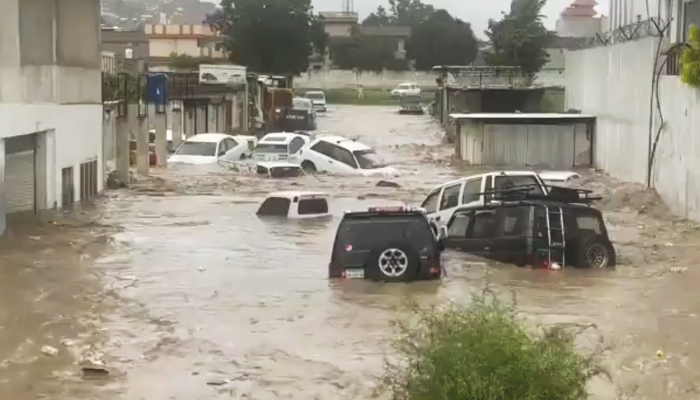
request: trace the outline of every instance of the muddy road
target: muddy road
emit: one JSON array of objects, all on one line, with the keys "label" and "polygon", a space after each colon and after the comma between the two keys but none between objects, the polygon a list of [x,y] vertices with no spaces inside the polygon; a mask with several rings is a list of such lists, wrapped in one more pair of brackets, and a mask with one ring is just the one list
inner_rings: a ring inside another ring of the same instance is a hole
[{"label": "muddy road", "polygon": [[[389,285],[361,281],[329,282],[326,278],[329,253],[339,218],[324,222],[259,220],[254,213],[268,191],[296,189],[324,190],[335,196],[334,213],[339,217],[344,210],[406,201],[417,203],[435,185],[466,173],[467,169],[451,161],[452,148],[442,144],[442,133],[428,116],[399,116],[394,109],[378,107],[337,107],[319,119],[319,130],[357,138],[372,145],[403,172],[398,188],[375,187],[378,178],[312,176],[291,180],[269,180],[212,166],[180,166],[154,172],[154,178],[129,190],[108,193],[104,201],[84,213],[102,224],[34,235],[30,232],[17,233],[3,248],[1,287],[0,334],[12,340],[0,344],[0,393],[19,400],[36,398],[167,399],[360,399],[385,398],[380,382],[384,356],[390,353],[391,321],[406,316],[409,299],[425,306],[467,301],[487,284],[509,297],[513,290],[524,317],[536,323],[559,324],[575,331],[581,351],[597,353],[609,376],[596,379],[590,387],[595,399],[697,399],[699,347],[691,345],[700,327],[696,313],[700,311],[700,273],[692,261],[698,259],[698,226],[673,220],[653,194],[588,173],[583,184],[605,194],[606,219],[622,265],[611,271],[533,271],[510,266],[473,263],[460,253],[447,252],[448,277],[442,281]],[[98,346],[112,370],[109,376],[94,380],[82,380],[73,359]],[[54,346],[61,354],[49,355],[40,352],[43,344]],[[46,324],[60,315],[70,327]],[[3,379],[7,370],[13,379]]]}]

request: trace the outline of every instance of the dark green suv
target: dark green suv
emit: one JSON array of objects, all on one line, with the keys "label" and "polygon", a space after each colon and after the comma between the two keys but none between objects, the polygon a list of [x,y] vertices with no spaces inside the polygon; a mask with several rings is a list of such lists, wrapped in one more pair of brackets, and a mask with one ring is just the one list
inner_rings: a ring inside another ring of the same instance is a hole
[{"label": "dark green suv", "polygon": [[427,217],[424,210],[399,207],[390,208],[371,208],[367,211],[346,213],[338,228],[329,265],[329,278],[362,279],[390,282],[403,282],[419,280],[439,279],[443,273],[441,254],[444,249],[436,222]]}]

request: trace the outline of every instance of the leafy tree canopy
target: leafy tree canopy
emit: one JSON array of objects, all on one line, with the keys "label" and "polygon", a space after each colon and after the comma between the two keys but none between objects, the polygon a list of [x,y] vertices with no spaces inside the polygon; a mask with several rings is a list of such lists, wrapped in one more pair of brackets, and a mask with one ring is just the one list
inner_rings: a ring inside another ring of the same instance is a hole
[{"label": "leafy tree canopy", "polygon": [[362,35],[356,31],[349,38],[342,40],[337,40],[331,46],[331,56],[335,64],[344,69],[354,69],[362,71],[380,72],[384,70],[390,70],[399,71],[409,69],[406,60],[400,60],[395,58],[395,54],[398,44],[394,38],[390,38],[378,36],[370,36]]},{"label": "leafy tree canopy", "polygon": [[426,19],[414,26],[406,45],[407,57],[415,61],[414,69],[426,71],[437,65],[471,65],[478,53],[477,42],[472,30],[470,24],[453,17],[445,10],[437,10]]},{"label": "leafy tree canopy", "polygon": [[245,66],[254,71],[277,74],[296,75],[307,70],[313,46],[322,40],[314,27],[317,22],[312,9],[311,0],[221,0],[222,11],[220,15],[209,16],[208,20],[214,28],[221,32],[225,37],[222,47],[231,53],[231,61]]},{"label": "leafy tree canopy", "polygon": [[485,32],[491,44],[491,49],[483,54],[487,63],[491,65],[510,66],[520,67],[522,72],[531,76],[535,74],[550,60],[546,48],[554,37],[543,25],[541,11],[547,0],[512,0],[510,11],[504,14],[500,21],[490,20],[488,24],[488,28]]},{"label": "leafy tree canopy", "polygon": [[363,22],[364,25],[373,26],[390,26],[388,25],[413,27],[429,18],[435,11],[432,5],[423,3],[421,0],[389,0],[389,13],[384,6],[378,6],[377,10],[369,15]]}]

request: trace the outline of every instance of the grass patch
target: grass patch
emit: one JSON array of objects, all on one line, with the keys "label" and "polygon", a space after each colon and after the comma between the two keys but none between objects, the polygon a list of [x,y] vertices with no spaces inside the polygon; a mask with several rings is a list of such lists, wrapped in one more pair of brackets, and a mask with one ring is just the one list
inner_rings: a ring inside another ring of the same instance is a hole
[{"label": "grass patch", "polygon": [[[391,97],[390,90],[372,89],[364,89],[363,94],[363,98],[358,98],[356,89],[342,88],[340,89],[330,89],[324,90],[326,100],[329,105],[339,104],[344,105],[356,105],[379,106],[384,106],[399,105],[399,100]],[[422,96],[426,104],[433,100],[434,93],[428,92],[424,92]],[[308,90],[302,89],[295,90],[299,95],[303,95]]]},{"label": "grass patch", "polygon": [[395,400],[583,400],[587,398],[586,384],[597,372],[591,358],[579,355],[574,349],[571,337],[560,330],[547,330],[535,336],[516,315],[513,307],[504,306],[487,290],[467,306],[449,308],[445,311],[417,310],[417,324],[399,324],[399,335],[394,345],[400,356],[399,360],[388,364],[387,382],[391,385]]}]

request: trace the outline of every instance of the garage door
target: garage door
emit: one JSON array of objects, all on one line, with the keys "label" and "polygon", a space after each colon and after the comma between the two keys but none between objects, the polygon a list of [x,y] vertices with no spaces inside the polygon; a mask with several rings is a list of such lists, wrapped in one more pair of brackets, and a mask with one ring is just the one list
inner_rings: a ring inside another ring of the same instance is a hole
[{"label": "garage door", "polygon": [[5,164],[6,212],[10,213],[24,211],[33,211],[35,206],[35,194],[34,151],[23,151],[23,152],[6,155]]}]

